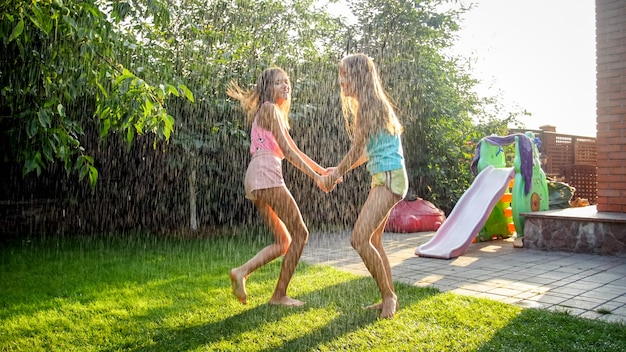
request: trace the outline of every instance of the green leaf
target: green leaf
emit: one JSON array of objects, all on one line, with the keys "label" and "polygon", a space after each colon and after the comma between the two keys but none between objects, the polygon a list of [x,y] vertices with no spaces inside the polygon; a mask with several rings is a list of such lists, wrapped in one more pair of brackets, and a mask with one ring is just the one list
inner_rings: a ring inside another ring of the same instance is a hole
[{"label": "green leaf", "polygon": [[130,126],[127,130],[126,140],[129,145],[130,145],[133,140],[134,136],[134,129],[131,127]]},{"label": "green leaf", "polygon": [[[111,108],[107,106],[107,107],[103,108],[105,109],[100,113],[100,119],[105,120],[109,120],[109,116],[111,111]],[[110,124],[110,121],[109,122]]]},{"label": "green leaf", "polygon": [[84,164],[80,164],[79,169],[79,181],[82,181],[87,175],[89,170],[87,166]]},{"label": "green leaf", "polygon": [[176,96],[179,96],[178,90],[173,86],[168,84],[167,87],[167,92],[168,94],[172,94]]},{"label": "green leaf", "polygon": [[102,125],[100,131],[100,138],[103,138],[107,136],[110,128],[111,127],[111,123],[110,119],[105,119],[103,120],[102,121]]},{"label": "green leaf", "polygon": [[146,117],[146,118],[150,116],[154,107],[154,105],[150,99],[145,99],[144,102],[144,117]]},{"label": "green leaf", "polygon": [[57,111],[61,117],[65,117],[66,116],[65,111],[65,109],[63,105],[62,104],[58,104],[57,107]]},{"label": "green leaf", "polygon": [[97,169],[94,166],[90,165],[89,166],[89,179],[92,190],[94,190],[97,182],[98,177],[98,173]]},{"label": "green leaf", "polygon": [[193,93],[192,92],[189,88],[184,85],[180,84],[182,85],[179,85],[179,89],[183,91],[186,98],[191,102],[195,102]]},{"label": "green leaf", "polygon": [[45,128],[49,128],[51,124],[51,120],[47,109],[43,109],[39,111],[38,112],[37,114],[40,125]]},{"label": "green leaf", "polygon": [[97,87],[98,87],[105,98],[109,97],[108,96],[108,94],[102,85],[98,82],[96,82]]},{"label": "green leaf", "polygon": [[116,85],[119,85],[123,80],[134,78],[134,76],[131,72],[124,68],[122,74],[117,77],[114,81],[115,86]]},{"label": "green leaf", "polygon": [[43,106],[45,107],[43,108],[49,108],[54,105],[54,104],[56,101],[56,99],[52,98],[50,99],[49,99],[45,102]]},{"label": "green leaf", "polygon": [[171,133],[173,130],[174,123],[175,121],[173,117],[167,114],[163,117],[163,120],[165,125],[163,131],[164,137],[165,135],[166,140],[169,140]]},{"label": "green leaf", "polygon": [[35,24],[36,27],[43,31],[46,35],[50,35],[50,30],[51,28],[49,18],[44,18],[44,15],[42,11],[38,6],[34,5],[31,8],[32,11],[36,18],[30,17],[31,21]]},{"label": "green leaf", "polygon": [[24,21],[21,19],[13,29],[8,41],[10,42],[18,37],[22,34],[24,27]]},{"label": "green leaf", "polygon": [[32,118],[28,121],[26,131],[27,132],[27,136],[31,139],[37,134],[38,130],[38,119]]}]

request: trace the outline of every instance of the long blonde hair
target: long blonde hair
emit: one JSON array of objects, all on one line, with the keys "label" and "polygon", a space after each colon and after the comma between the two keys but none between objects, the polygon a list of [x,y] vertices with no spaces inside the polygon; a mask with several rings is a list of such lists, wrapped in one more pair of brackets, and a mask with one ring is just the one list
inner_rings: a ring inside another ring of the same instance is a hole
[{"label": "long blonde hair", "polygon": [[288,114],[289,114],[291,102],[291,93],[288,99],[281,105],[276,104],[274,86],[275,78],[282,73],[285,77],[289,77],[283,69],[276,67],[271,67],[264,70],[260,76],[254,89],[242,89],[236,81],[231,81],[228,86],[226,92],[228,96],[239,101],[247,116],[246,122],[251,125],[256,114],[264,102],[270,102],[276,105],[282,113],[283,122],[288,129],[289,127]]},{"label": "long blonde hair", "polygon": [[373,60],[364,54],[359,53],[345,56],[340,62],[340,70],[344,71],[351,90],[357,93],[355,97],[345,96],[342,89],[341,96],[343,112],[348,134],[353,141],[355,137],[366,138],[384,128],[392,135],[401,134],[403,130],[402,126],[394,111],[393,107],[383,88]]}]

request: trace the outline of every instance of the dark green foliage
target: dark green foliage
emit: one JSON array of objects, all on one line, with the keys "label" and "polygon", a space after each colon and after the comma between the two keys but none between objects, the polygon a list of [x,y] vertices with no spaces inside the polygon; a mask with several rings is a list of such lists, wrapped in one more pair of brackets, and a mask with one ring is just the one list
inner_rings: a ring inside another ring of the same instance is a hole
[{"label": "dark green foliage", "polygon": [[[0,98],[0,126],[3,136],[0,148],[4,161],[22,163],[24,175],[35,171],[39,176],[50,163],[60,162],[68,173],[75,171],[81,180],[86,176],[94,188],[99,174],[92,156],[87,153],[81,139],[88,124],[99,125],[101,138],[111,131],[121,132],[129,144],[136,134],[153,133],[157,139],[169,139],[174,121],[164,108],[167,97],[181,95],[193,101],[193,94],[183,85],[175,87],[167,83],[149,83],[151,78],[139,75],[140,67],[133,68],[127,55],[139,47],[136,37],[127,34],[107,18],[108,7],[91,0],[62,2],[57,0],[28,2],[18,1],[5,1],[0,7],[0,36],[4,60],[0,60]],[[116,20],[118,11],[114,9],[111,13]]]},{"label": "dark green foliage", "polygon": [[[0,36],[5,54],[0,59],[0,116],[2,168],[0,198],[11,201],[48,198],[51,202],[42,213],[47,222],[56,223],[59,231],[105,231],[124,228],[170,229],[188,226],[191,200],[195,200],[199,225],[254,223],[260,220],[243,194],[243,178],[248,161],[248,127],[237,104],[225,96],[225,86],[233,79],[245,87],[253,84],[263,68],[277,64],[290,74],[293,84],[291,134],[300,148],[323,166],[335,166],[350,147],[342,119],[336,64],[345,53],[364,52],[376,59],[385,86],[405,127],[404,146],[410,180],[410,192],[449,212],[473,179],[468,168],[477,140],[492,133],[506,134],[506,125],[515,121],[515,113],[503,118],[484,109],[495,102],[478,98],[471,90],[475,83],[460,60],[444,54],[451,43],[464,7],[445,12],[438,10],[439,1],[347,1],[358,22],[332,17],[311,0],[201,1],[140,0],[95,2],[87,1],[4,2],[1,6]],[[285,177],[307,222],[316,225],[352,225],[369,189],[369,176],[364,168],[352,171],[332,194],[324,195],[308,177],[286,164]],[[74,173],[90,181],[91,188],[65,175]],[[55,228],[41,225],[48,233]],[[22,172],[26,178],[15,179]]]}]

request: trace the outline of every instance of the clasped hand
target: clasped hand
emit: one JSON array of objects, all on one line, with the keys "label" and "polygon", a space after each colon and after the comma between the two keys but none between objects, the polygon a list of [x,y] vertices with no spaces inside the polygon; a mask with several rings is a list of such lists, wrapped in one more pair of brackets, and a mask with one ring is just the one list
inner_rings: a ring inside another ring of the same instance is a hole
[{"label": "clasped hand", "polygon": [[344,179],[337,174],[336,167],[327,168],[325,174],[320,176],[317,181],[317,184],[320,189],[326,193],[328,193],[334,189],[337,184],[342,182]]}]

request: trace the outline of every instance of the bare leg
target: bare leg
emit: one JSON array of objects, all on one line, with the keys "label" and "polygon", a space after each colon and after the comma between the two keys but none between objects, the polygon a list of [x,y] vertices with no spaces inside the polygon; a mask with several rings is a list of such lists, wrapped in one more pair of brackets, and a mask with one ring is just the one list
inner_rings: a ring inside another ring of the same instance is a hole
[{"label": "bare leg", "polygon": [[390,211],[401,198],[392,193],[385,187],[376,187],[371,190],[367,199],[359,215],[354,227],[351,239],[351,243],[362,259],[369,272],[373,277],[381,293],[382,301],[381,306],[381,318],[391,318],[395,314],[397,302],[397,297],[394,290],[390,266],[382,245],[381,239],[385,221],[388,217]]},{"label": "bare leg", "polygon": [[279,257],[287,252],[291,242],[291,237],[284,224],[268,204],[262,200],[257,198],[254,202],[255,205],[260,212],[264,221],[269,227],[274,236],[275,242],[259,251],[256,255],[241,266],[230,271],[231,286],[235,295],[242,304],[247,304],[247,293],[245,287],[246,278],[255,270]]},{"label": "bare leg", "polygon": [[[388,283],[392,291],[395,295],[395,290],[392,278],[392,273],[390,265],[389,260],[382,244],[382,235],[384,231],[385,226],[388,220],[390,211],[388,213],[383,221],[378,227],[375,231],[371,238],[371,242],[374,247],[378,252],[383,262]],[[382,303],[378,303],[366,307],[366,309],[373,309],[382,310]],[[399,303],[396,300],[396,311],[399,307]]]},{"label": "bare leg", "polygon": [[271,304],[290,306],[300,306],[305,304],[304,302],[291,298],[287,294],[287,289],[302,254],[304,247],[308,240],[309,232],[303,220],[299,209],[289,190],[285,187],[262,190],[257,191],[257,196],[264,200],[274,211],[277,216],[281,219],[291,236],[291,243],[288,249],[284,255],[282,266],[276,288],[269,302]]}]

